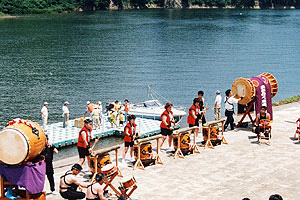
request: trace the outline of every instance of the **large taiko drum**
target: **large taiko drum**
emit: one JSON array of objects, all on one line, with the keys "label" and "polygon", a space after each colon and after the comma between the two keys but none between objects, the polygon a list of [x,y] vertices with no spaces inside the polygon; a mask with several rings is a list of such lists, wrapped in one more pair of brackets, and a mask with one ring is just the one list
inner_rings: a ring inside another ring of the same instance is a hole
[{"label": "large taiko drum", "polygon": [[[146,143],[141,144],[140,151],[140,157],[141,161],[149,160],[152,159],[153,156],[152,151],[153,151],[152,146],[150,142],[146,142]],[[138,147],[136,146],[134,146],[134,152],[135,160],[139,159],[138,158]]]},{"label": "large taiko drum", "polygon": [[221,139],[218,137],[220,136],[219,127],[217,124],[214,124],[210,129],[209,131],[209,128],[204,126],[202,132],[203,136],[203,140],[206,141],[207,141],[208,136],[208,132],[210,132],[210,140],[217,140]]},{"label": "large taiko drum", "polygon": [[[189,149],[190,147],[191,140],[190,135],[190,133],[183,133],[182,135],[181,133],[180,140],[180,149]],[[173,137],[173,142],[175,150],[176,149],[178,148],[178,139],[177,137]]]},{"label": "large taiko drum", "polygon": [[[235,80],[232,85],[232,90],[233,96],[242,97],[243,97],[239,102],[239,104],[246,104],[250,102],[254,98],[256,94],[255,89],[255,84],[250,79],[244,78],[239,78]],[[269,73],[264,73],[256,77],[264,77],[269,81],[271,89],[271,94],[273,98],[277,93],[278,89],[278,85],[277,81],[273,75]]]},{"label": "large taiko drum", "polygon": [[[97,156],[97,166],[98,170],[97,171],[99,172],[101,168],[107,165],[112,163],[110,157],[111,156],[107,153],[108,154],[101,154]],[[96,156],[92,156],[90,159],[89,166],[93,174],[94,172],[95,174],[95,161]]]},{"label": "large taiko drum", "polygon": [[17,164],[21,164],[23,162],[29,161],[37,157],[41,153],[45,146],[46,142],[46,137],[43,131],[40,126],[36,123],[32,121],[28,120],[15,119],[7,123],[9,124],[5,129],[0,132],[0,160],[4,163],[11,165]]}]

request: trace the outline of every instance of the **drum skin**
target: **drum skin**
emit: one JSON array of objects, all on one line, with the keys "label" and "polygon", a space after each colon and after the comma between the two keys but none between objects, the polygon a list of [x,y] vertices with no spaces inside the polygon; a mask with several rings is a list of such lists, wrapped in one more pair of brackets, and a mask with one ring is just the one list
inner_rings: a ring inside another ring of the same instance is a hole
[{"label": "drum skin", "polygon": [[[183,133],[185,134],[181,134],[180,139],[180,149],[189,149],[189,146],[191,142],[190,134],[188,133]],[[173,142],[175,150],[176,149],[178,148],[178,139],[177,137],[173,137]]]},{"label": "drum skin", "polygon": [[100,173],[101,172],[106,176],[108,176],[113,174],[117,172],[118,171],[117,167],[112,164],[108,164],[104,166],[100,169]]},{"label": "drum skin", "polygon": [[28,120],[22,120],[25,122],[32,125],[36,130],[34,133],[32,128],[24,123],[16,123],[9,125],[3,130],[0,133],[0,159],[2,162],[10,165],[21,164],[24,162],[32,160],[38,156],[39,156],[45,147],[46,141],[46,137],[43,131],[40,126],[36,123],[32,121]]},{"label": "drum skin", "polygon": [[244,98],[239,101],[239,104],[246,104],[250,102],[255,96],[255,88],[253,84],[249,79],[243,78],[239,78],[235,80],[232,85],[232,90],[233,96],[242,97]]},{"label": "drum skin", "polygon": [[[219,133],[220,135],[219,128],[217,125],[210,128],[210,140],[216,140],[220,139],[218,137]],[[204,141],[207,141],[209,128],[207,127],[203,127],[202,134],[203,132],[203,137]]]},{"label": "drum skin", "polygon": [[[152,146],[150,142],[145,143],[141,144],[140,151],[140,157],[141,161],[152,159]],[[136,146],[134,146],[134,154],[136,161],[138,158],[138,147]]]},{"label": "drum skin", "polygon": [[[112,163],[110,157],[110,155],[108,154],[101,154],[103,155],[98,155],[97,161],[98,173],[102,167]],[[89,166],[93,174],[94,172],[95,174],[95,167],[94,158],[96,157],[91,157],[90,159]]]}]

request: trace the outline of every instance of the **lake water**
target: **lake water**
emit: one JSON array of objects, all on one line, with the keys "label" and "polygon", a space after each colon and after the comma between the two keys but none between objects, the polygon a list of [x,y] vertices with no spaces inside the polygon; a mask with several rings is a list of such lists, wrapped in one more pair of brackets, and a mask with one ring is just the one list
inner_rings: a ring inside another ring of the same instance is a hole
[{"label": "lake water", "polygon": [[[64,101],[68,100],[71,118],[81,117],[84,113],[86,100],[106,102],[128,98],[131,102],[136,103],[147,99],[146,85],[152,84],[154,90],[175,104],[189,107],[198,90],[203,90],[208,107],[212,108],[216,89],[221,90],[223,96],[226,89],[231,88],[232,83],[236,78],[256,76],[264,72],[272,73],[277,79],[279,83],[279,90],[277,95],[273,100],[278,101],[299,94],[300,54],[300,10],[247,10],[203,9],[150,9],[144,10],[104,11],[89,13],[57,14],[51,15],[28,15],[13,19],[0,19],[0,126],[4,126],[10,119],[18,117],[41,122],[40,110],[44,101],[49,101],[49,123],[62,121],[61,108]],[[213,119],[213,112],[211,108],[207,114],[208,119]]]}]

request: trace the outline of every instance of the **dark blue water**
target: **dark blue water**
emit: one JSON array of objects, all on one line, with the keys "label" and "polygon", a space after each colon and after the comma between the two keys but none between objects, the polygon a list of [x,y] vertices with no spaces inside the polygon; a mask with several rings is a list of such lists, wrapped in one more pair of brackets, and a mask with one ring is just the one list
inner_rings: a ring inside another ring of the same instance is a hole
[{"label": "dark blue water", "polygon": [[[61,108],[64,101],[68,100],[70,104],[71,119],[82,116],[85,110],[85,104],[86,100],[95,101],[100,100],[104,102],[128,99],[132,102],[138,102],[147,99],[146,86],[152,83],[153,89],[177,105],[190,106],[198,90],[204,90],[206,102],[212,108],[216,89],[221,90],[223,96],[226,89],[231,88],[231,84],[236,78],[256,76],[264,72],[272,73],[277,79],[279,83],[279,92],[273,100],[277,101],[295,95],[299,95],[300,53],[300,10],[242,10],[160,9],[142,10],[102,11],[91,13],[45,15],[28,15],[13,19],[0,19],[0,125],[4,125],[11,118],[19,117],[41,122],[40,111],[43,101],[49,101],[49,123],[61,121]],[[211,108],[208,113],[208,118],[212,118],[212,112]]]}]

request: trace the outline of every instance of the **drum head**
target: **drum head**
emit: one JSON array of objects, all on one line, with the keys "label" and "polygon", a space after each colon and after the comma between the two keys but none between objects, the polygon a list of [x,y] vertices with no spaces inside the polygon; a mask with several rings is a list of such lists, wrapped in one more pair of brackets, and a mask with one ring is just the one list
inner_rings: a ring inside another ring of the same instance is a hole
[{"label": "drum head", "polygon": [[109,164],[104,166],[101,168],[101,171],[107,171],[111,170],[114,166],[113,164]]},{"label": "drum head", "polygon": [[239,78],[235,80],[232,85],[232,92],[233,96],[243,97],[243,99],[239,101],[239,104],[246,104],[250,102],[253,98],[255,95],[255,90],[253,85],[252,82],[247,79],[243,78]]},{"label": "drum head", "polygon": [[0,160],[5,163],[13,165],[14,164],[18,164],[26,159],[26,158],[28,154],[28,144],[26,139],[24,135],[19,131],[15,129],[11,128],[8,128],[0,132]]}]

